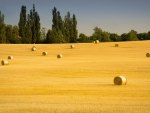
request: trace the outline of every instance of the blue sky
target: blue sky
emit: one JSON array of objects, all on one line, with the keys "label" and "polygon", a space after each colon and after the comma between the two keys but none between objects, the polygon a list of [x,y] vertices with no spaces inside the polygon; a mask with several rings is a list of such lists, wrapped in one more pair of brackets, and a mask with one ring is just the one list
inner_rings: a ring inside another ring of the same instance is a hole
[{"label": "blue sky", "polygon": [[129,32],[132,28],[138,32],[145,32],[150,31],[150,0],[0,0],[0,9],[3,14],[4,12],[5,18],[5,23],[8,24],[16,25],[18,24],[20,11],[22,5],[26,5],[28,13],[32,6],[34,2],[35,6],[35,7],[39,14],[40,15],[42,27],[51,28],[52,22],[52,13],[51,13],[54,6],[59,10],[63,18],[69,10],[70,14],[75,14],[77,18],[78,22],[78,27],[79,33],[84,33],[87,35],[92,35],[94,26],[97,26],[108,32],[121,34]]}]

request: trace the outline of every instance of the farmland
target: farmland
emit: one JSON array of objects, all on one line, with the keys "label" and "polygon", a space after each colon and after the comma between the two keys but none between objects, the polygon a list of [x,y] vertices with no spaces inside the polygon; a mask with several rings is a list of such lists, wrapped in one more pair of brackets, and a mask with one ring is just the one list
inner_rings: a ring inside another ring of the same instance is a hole
[{"label": "farmland", "polygon": [[[14,58],[13,60],[8,60],[10,64],[5,66],[0,65],[0,113],[150,113],[150,58],[146,57],[146,53],[150,51],[150,41],[134,41],[132,42],[118,42],[119,47],[115,47],[115,43],[113,42],[96,44],[92,43],[74,44],[76,48],[70,49],[70,44],[35,44],[37,51],[31,51],[33,44],[0,44],[0,60],[5,59],[11,54]],[[127,79],[127,85],[117,86],[113,84],[114,77],[120,75],[124,75]],[[42,56],[42,52],[44,52],[45,50],[48,54],[46,56]],[[57,57],[58,54],[62,54],[64,56],[59,59]]]}]

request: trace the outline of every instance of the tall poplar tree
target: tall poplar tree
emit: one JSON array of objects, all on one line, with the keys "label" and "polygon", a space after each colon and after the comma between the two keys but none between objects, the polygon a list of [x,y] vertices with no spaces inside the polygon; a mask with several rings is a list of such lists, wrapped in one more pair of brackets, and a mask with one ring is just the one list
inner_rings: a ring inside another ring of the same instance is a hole
[{"label": "tall poplar tree", "polygon": [[26,36],[25,40],[26,38],[25,42],[28,43],[32,43],[32,35],[31,26],[30,15],[28,13],[27,18],[25,32],[25,38]]},{"label": "tall poplar tree", "polygon": [[32,39],[32,43],[39,43],[40,39],[40,18],[38,12],[36,12],[34,3],[33,5],[33,9],[31,10],[30,11],[30,21],[31,25]]},{"label": "tall poplar tree", "polygon": [[77,22],[75,14],[73,14],[72,23],[72,28],[70,29],[72,29],[71,33],[72,33],[71,37],[70,42],[74,43],[77,42],[78,33],[77,28]]},{"label": "tall poplar tree", "polygon": [[4,15],[4,14],[1,13],[1,10],[0,12],[0,43],[6,43],[5,29]]},{"label": "tall poplar tree", "polygon": [[71,34],[70,31],[71,33],[71,28],[70,30],[71,26],[71,22],[70,13],[69,11],[65,17],[64,22],[64,34],[65,40],[66,42],[70,42],[70,38]]},{"label": "tall poplar tree", "polygon": [[25,34],[26,20],[26,6],[22,6],[21,9],[20,15],[20,19],[18,24],[19,28],[19,36],[21,37],[22,41],[22,43],[26,43],[26,41],[25,37],[26,39]]},{"label": "tall poplar tree", "polygon": [[12,35],[13,29],[12,25],[7,25],[5,29],[6,33],[6,40],[7,38],[6,42],[8,43],[11,43]]}]

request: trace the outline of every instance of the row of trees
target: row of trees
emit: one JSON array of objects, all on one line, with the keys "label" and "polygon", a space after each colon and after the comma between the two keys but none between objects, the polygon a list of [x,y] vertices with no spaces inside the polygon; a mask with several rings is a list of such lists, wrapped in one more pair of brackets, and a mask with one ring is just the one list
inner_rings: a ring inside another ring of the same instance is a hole
[{"label": "row of trees", "polygon": [[100,42],[119,41],[127,41],[146,40],[150,40],[150,31],[146,33],[137,33],[136,31],[132,30],[130,32],[119,35],[114,33],[110,33],[102,30],[101,28],[97,27],[94,28],[94,33],[90,36],[86,36],[86,34],[80,33],[78,37],[77,22],[77,20],[75,14],[71,15],[68,11],[64,18],[61,17],[60,13],[55,6],[52,10],[52,24],[51,28],[47,32],[45,28],[41,28],[40,17],[38,13],[35,8],[35,6],[33,3],[33,8],[31,9],[29,14],[27,14],[26,7],[27,6],[22,6],[21,9],[20,14],[20,18],[18,24],[18,26],[6,25],[4,19],[4,13],[3,15],[0,10],[0,14],[0,43],[67,43],[86,42],[91,42],[97,40],[102,41]]},{"label": "row of trees", "polygon": [[58,12],[55,6],[54,9],[52,11],[53,16],[52,23],[53,21],[52,28],[50,31],[49,29],[46,37],[46,43],[73,43],[77,42],[78,33],[77,28],[77,22],[75,14],[74,13],[72,18],[71,19],[70,12],[68,12],[64,19],[64,21],[62,18],[59,11]]},{"label": "row of trees", "polygon": [[40,41],[40,31],[41,27],[40,22],[40,17],[38,13],[35,9],[35,7],[33,3],[33,8],[30,10],[30,14],[26,14],[26,6],[22,6],[21,9],[20,15],[20,19],[18,24],[19,28],[19,35],[21,38],[21,42],[24,43],[39,43]]},{"label": "row of trees", "polygon": [[96,27],[94,28],[94,32],[91,37],[90,35],[89,37],[82,33],[79,34],[79,36],[78,41],[81,42],[91,42],[95,40],[98,40],[102,42],[107,42],[114,41],[112,42],[123,41],[130,41],[145,40],[150,40],[150,31],[146,33],[139,33],[139,35],[136,31],[132,30],[131,31],[127,33],[123,33],[122,35],[119,35],[115,33],[110,33],[102,30],[101,28]]},{"label": "row of trees", "polygon": [[30,14],[26,14],[27,10],[26,12],[26,6],[23,6],[21,7],[20,18],[18,25],[19,26],[6,25],[4,21],[4,14],[1,14],[1,10],[0,13],[0,43],[40,43],[40,35],[41,37],[40,30],[40,18],[38,13],[36,12],[34,4],[33,5],[33,9],[30,10]]}]

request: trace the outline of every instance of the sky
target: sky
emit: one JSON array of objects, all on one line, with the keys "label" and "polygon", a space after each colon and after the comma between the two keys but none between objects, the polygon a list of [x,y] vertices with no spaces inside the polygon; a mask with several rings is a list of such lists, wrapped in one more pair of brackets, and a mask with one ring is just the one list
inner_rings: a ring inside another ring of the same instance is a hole
[{"label": "sky", "polygon": [[78,25],[77,23],[78,31],[79,33],[83,33],[89,36],[93,34],[93,30],[96,26],[100,28],[105,31],[112,33],[119,33],[117,34],[127,33],[131,30],[133,29],[137,31],[139,33],[146,32],[150,31],[150,0],[0,0],[0,10],[5,16],[5,23],[7,24],[18,25],[20,12],[22,4],[23,5],[25,5],[27,9],[27,14],[32,8],[34,2],[36,10],[39,13],[41,21],[41,26],[47,28],[47,29],[51,29],[52,23],[52,10],[55,6],[56,7],[58,11],[60,11],[62,18],[66,15],[68,11],[72,14],[71,15],[75,14],[77,19]]}]

